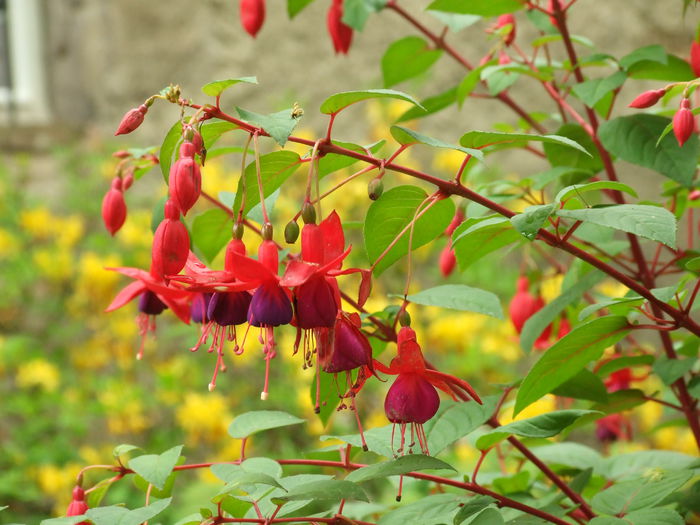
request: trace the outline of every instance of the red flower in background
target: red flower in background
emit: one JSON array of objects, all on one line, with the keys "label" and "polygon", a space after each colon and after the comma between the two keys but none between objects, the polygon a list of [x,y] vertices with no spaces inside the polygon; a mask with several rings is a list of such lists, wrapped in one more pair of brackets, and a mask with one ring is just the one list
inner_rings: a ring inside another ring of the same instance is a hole
[{"label": "red flower in background", "polygon": [[353,34],[353,29],[342,22],[343,12],[343,0],[333,0],[327,16],[327,27],[336,53],[347,54],[351,45]]}]

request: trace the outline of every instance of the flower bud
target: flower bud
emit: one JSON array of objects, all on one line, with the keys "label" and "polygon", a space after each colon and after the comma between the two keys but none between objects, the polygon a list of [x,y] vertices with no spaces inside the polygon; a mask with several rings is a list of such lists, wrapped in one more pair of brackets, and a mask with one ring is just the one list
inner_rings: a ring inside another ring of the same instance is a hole
[{"label": "flower bud", "polygon": [[165,207],[165,217],[158,227],[155,233],[152,248],[152,271],[155,275],[164,276],[177,274],[185,266],[189,253],[189,236],[186,227],[179,219],[179,211],[172,200],[167,200]]},{"label": "flower bud", "polygon": [[243,236],[244,232],[244,225],[240,222],[235,222],[232,228],[232,237],[235,239],[241,240]]},{"label": "flower bud", "polygon": [[511,63],[511,59],[509,55],[503,50],[502,49],[499,53],[498,64],[501,65],[506,65]]},{"label": "flower bud", "polygon": [[693,132],[695,127],[695,119],[690,107],[690,101],[685,97],[681,102],[680,108],[673,117],[673,130],[680,147],[689,139]]},{"label": "flower bud", "polygon": [[647,91],[641,94],[634,99],[629,105],[629,107],[634,108],[641,109],[650,107],[654,105],[663,97],[666,92],[663,88],[658,90],[653,90]]},{"label": "flower bud", "polygon": [[193,158],[195,150],[194,144],[190,142],[184,142],[180,148],[180,158],[171,167],[169,181],[169,191],[170,197],[184,215],[189,211],[196,202],[200,195],[201,191],[201,173],[198,165]]},{"label": "flower bud", "polygon": [[245,31],[254,38],[262,26],[265,18],[265,0],[240,0],[240,12],[241,22]]},{"label": "flower bud", "polygon": [[133,167],[132,167],[127,170],[127,171],[122,180],[122,187],[123,191],[125,191],[129,189],[133,184],[134,180],[134,171]]},{"label": "flower bud", "polygon": [[263,224],[261,230],[261,235],[264,241],[272,241],[273,237],[273,226],[271,223],[267,222],[267,223]]},{"label": "flower bud", "polygon": [[453,272],[456,262],[456,257],[453,249],[449,245],[444,247],[439,259],[439,264],[440,270],[443,276],[448,277]]},{"label": "flower bud", "polygon": [[347,54],[351,45],[353,34],[353,29],[342,22],[343,12],[343,0],[333,0],[327,15],[327,28],[333,44],[336,53]]},{"label": "flower bud", "polygon": [[146,105],[141,105],[137,108],[134,108],[130,110],[125,114],[120,123],[117,130],[114,135],[126,134],[130,133],[139,127],[143,121],[148,109]]},{"label": "flower bud", "polygon": [[506,26],[511,25],[508,33],[503,36],[503,41],[506,46],[511,45],[516,35],[515,17],[511,14],[505,14],[498,17],[495,27],[497,30]]},{"label": "flower bud", "polygon": [[398,318],[400,326],[405,327],[409,327],[411,323],[411,317],[409,313],[405,310],[401,310],[398,315]]},{"label": "flower bud", "polygon": [[294,244],[297,240],[299,236],[300,230],[299,226],[297,222],[292,220],[293,221],[289,221],[285,227],[284,234],[285,241],[289,244]]},{"label": "flower bud", "polygon": [[[84,490],[80,486],[76,486],[73,490],[72,495],[72,499],[67,509],[66,514],[67,517],[74,516],[79,516],[84,514],[89,508],[85,500],[85,495]],[[89,522],[81,522],[77,525],[87,524]]]},{"label": "flower bud", "polygon": [[305,202],[302,207],[301,215],[303,220],[305,224],[316,224],[316,211],[313,205],[309,202]]},{"label": "flower bud", "polygon": [[700,42],[694,40],[691,45],[690,52],[690,65],[692,70],[696,77],[700,77]]},{"label": "flower bud", "polygon": [[112,186],[109,191],[105,194],[102,204],[102,217],[106,228],[113,237],[126,221],[127,210],[122,190],[122,182],[119,177],[115,177],[112,182]]},{"label": "flower bud", "polygon": [[688,196],[688,198],[690,201],[694,201],[700,199],[700,190],[696,189],[696,190],[691,191]]},{"label": "flower bud", "polygon": [[374,178],[369,182],[368,187],[368,195],[370,199],[374,201],[380,198],[383,193],[383,182],[381,178]]}]

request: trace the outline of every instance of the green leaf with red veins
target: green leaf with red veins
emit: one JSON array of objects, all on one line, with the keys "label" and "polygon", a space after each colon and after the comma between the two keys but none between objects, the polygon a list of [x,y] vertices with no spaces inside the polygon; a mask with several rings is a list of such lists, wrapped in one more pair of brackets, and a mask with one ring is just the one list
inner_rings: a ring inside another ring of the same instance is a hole
[{"label": "green leaf with red veins", "polygon": [[452,243],[460,269],[464,271],[468,266],[490,253],[522,239],[521,235],[513,227],[507,218],[493,215],[486,217],[470,218],[457,228],[453,235]]},{"label": "green leaf with red veins", "polygon": [[282,147],[283,147],[301,118],[294,116],[291,108],[267,115],[260,114],[237,107],[236,109],[241,119],[254,126],[261,128],[266,132]]},{"label": "green leaf with red veins", "polygon": [[624,316],[609,316],[596,319],[576,327],[568,334],[552,345],[532,368],[523,381],[518,391],[515,404],[514,416],[525,408],[573,377],[582,369],[592,361],[600,358],[606,348],[617,343],[632,329]]},{"label": "green leaf with red veins", "polygon": [[514,228],[526,238],[531,241],[535,239],[540,229],[544,227],[548,219],[555,209],[555,204],[546,204],[544,205],[538,205],[530,206],[520,213],[510,218],[510,221]]},{"label": "green leaf with red veins", "polygon": [[144,479],[159,489],[163,489],[168,477],[179,460],[183,446],[181,445],[172,448],[159,455],[152,454],[139,456],[128,461],[128,467],[133,470]]},{"label": "green leaf with red veins", "polygon": [[[383,193],[381,197],[370,205],[365,219],[364,230],[365,246],[370,262],[374,264],[395,239],[413,220],[428,195],[423,189],[413,186],[398,186]],[[414,224],[411,248],[414,250],[435,239],[442,234],[454,215],[454,203],[449,199],[443,199],[433,204]],[[374,272],[377,276],[408,253],[410,227],[400,236],[400,238],[375,267]]]},{"label": "green leaf with red veins", "polygon": [[219,80],[208,83],[201,88],[202,92],[206,95],[213,96],[219,96],[227,89],[239,83],[258,84],[257,78],[253,76],[251,77],[243,77]]},{"label": "green leaf with red veins", "polygon": [[149,505],[138,509],[130,510],[122,506],[116,506],[100,507],[88,510],[85,515],[95,525],[139,525],[148,520],[158,515],[169,506],[171,502],[171,498],[156,501]]},{"label": "green leaf with red veins", "polygon": [[355,103],[370,99],[381,98],[389,98],[406,101],[411,103],[418,107],[422,107],[418,101],[409,95],[399,91],[388,89],[371,89],[367,90],[343,92],[332,95],[325,100],[320,107],[320,111],[325,114],[334,114]]},{"label": "green leaf with red veins", "polygon": [[509,13],[513,13],[521,9],[525,6],[525,2],[518,0],[491,0],[487,1],[481,0],[436,0],[429,5],[427,9],[446,12],[464,14],[470,14],[491,17]]},{"label": "green leaf with red veins", "polygon": [[383,56],[381,62],[382,71],[385,87],[389,87],[415,77],[427,71],[441,56],[443,52],[430,46],[424,39],[416,36],[408,36],[392,43]]}]

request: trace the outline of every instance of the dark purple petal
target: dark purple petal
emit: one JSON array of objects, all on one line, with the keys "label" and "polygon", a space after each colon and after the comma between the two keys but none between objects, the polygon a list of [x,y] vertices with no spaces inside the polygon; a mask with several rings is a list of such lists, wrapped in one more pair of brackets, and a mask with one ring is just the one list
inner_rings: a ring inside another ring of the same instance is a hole
[{"label": "dark purple petal", "polygon": [[159,299],[156,294],[149,290],[147,290],[139,296],[138,310],[143,313],[149,315],[159,315],[167,308],[166,304]]},{"label": "dark purple petal", "polygon": [[190,317],[192,322],[199,323],[204,323],[208,320],[207,309],[212,296],[212,293],[196,293],[194,296],[191,307]]},{"label": "dark purple petal", "polygon": [[412,373],[399,374],[387,393],[384,406],[386,415],[391,423],[416,423],[423,424],[435,415],[439,407],[439,396],[433,385],[420,375]]},{"label": "dark purple petal", "polygon": [[251,295],[246,291],[241,292],[217,292],[213,294],[209,303],[207,311],[208,318],[221,326],[237,325],[245,323],[248,317],[249,307],[251,303]]},{"label": "dark purple petal", "polygon": [[284,290],[280,287],[276,281],[266,281],[260,285],[253,295],[248,314],[248,321],[253,326],[277,326],[289,323],[292,319],[292,307],[291,302]]},{"label": "dark purple petal", "polygon": [[365,365],[369,366],[372,361],[372,351],[371,346],[365,335],[357,327],[344,317],[340,316],[335,325],[333,345],[327,354],[319,350],[319,359],[321,367],[325,372],[332,373],[351,370]]},{"label": "dark purple petal", "polygon": [[324,327],[333,327],[335,323],[338,307],[332,287],[323,276],[317,276],[310,279],[295,288],[297,322],[299,327],[303,329],[308,329]]}]

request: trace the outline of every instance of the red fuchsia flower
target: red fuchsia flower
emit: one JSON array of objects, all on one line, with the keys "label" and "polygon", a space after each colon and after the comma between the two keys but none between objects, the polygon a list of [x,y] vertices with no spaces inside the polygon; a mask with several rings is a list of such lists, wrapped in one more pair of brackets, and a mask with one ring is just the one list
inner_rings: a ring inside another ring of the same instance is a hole
[{"label": "red fuchsia flower", "polygon": [[186,141],[180,146],[179,159],[171,166],[169,178],[169,194],[171,199],[185,216],[199,198],[201,191],[201,174],[199,166],[194,159],[194,155],[196,151],[196,145],[192,142]]},{"label": "red fuchsia flower", "polygon": [[[85,500],[85,491],[79,486],[75,486],[72,492],[72,499],[66,511],[66,517],[77,516],[83,515],[89,508]],[[76,524],[77,525],[89,525],[88,521],[83,521]]]},{"label": "red fuchsia flower", "polygon": [[240,0],[240,12],[241,22],[244,28],[252,37],[256,36],[263,24],[265,17],[265,0]]},{"label": "red fuchsia flower", "polygon": [[467,382],[450,375],[428,368],[416,339],[416,334],[410,327],[405,326],[400,329],[397,339],[397,355],[387,367],[375,359],[374,366],[377,371],[398,376],[388,393],[385,402],[385,412],[390,422],[400,425],[401,441],[397,454],[404,451],[406,426],[410,424],[411,434],[411,445],[415,436],[418,440],[421,450],[425,454],[429,454],[426,436],[421,426],[436,413],[439,407],[439,399],[436,389],[440,389],[455,399],[459,398],[466,400],[470,398],[481,404],[481,399]]},{"label": "red fuchsia flower", "polygon": [[[545,303],[541,296],[534,296],[529,291],[529,281],[525,276],[520,276],[517,282],[517,290],[510,303],[509,308],[509,315],[517,333],[520,334],[526,321],[538,311],[544,307]],[[548,345],[549,337],[551,333],[551,325],[548,325],[540,335],[535,343],[535,347]]]},{"label": "red fuchsia flower", "polygon": [[164,218],[155,231],[152,249],[152,262],[151,271],[160,276],[174,275],[180,272],[187,262],[190,242],[188,233],[186,228],[180,220],[180,212],[174,201],[170,199],[165,203]]},{"label": "red fuchsia flower", "polygon": [[690,52],[690,59],[689,63],[696,77],[700,77],[700,42],[695,40],[691,43]]},{"label": "red fuchsia flower", "polygon": [[695,127],[695,119],[690,107],[690,103],[689,99],[685,98],[681,102],[680,108],[675,114],[673,118],[673,130],[680,147],[688,140],[694,131]]},{"label": "red fuchsia flower", "polygon": [[209,318],[207,314],[208,306],[212,296],[212,293],[199,293],[193,294],[190,316],[192,322],[204,325],[208,322]]},{"label": "red fuchsia flower", "polygon": [[559,28],[558,22],[556,18],[553,13],[557,10],[561,10],[561,3],[557,0],[548,0],[548,6],[547,10],[551,15],[549,18],[551,23],[555,28]]},{"label": "red fuchsia flower", "polygon": [[347,54],[351,45],[353,34],[353,29],[342,22],[343,12],[343,0],[333,0],[327,15],[327,27],[336,53]]},{"label": "red fuchsia flower", "polygon": [[509,55],[502,49],[499,53],[498,62],[499,65],[506,65],[511,63],[512,61]]},{"label": "red fuchsia flower", "polygon": [[614,392],[619,390],[623,390],[631,388],[631,383],[634,381],[644,381],[648,376],[648,374],[639,376],[635,376],[629,367],[625,367],[611,373],[608,378],[604,382],[608,392]]},{"label": "red fuchsia flower", "polygon": [[597,420],[595,433],[598,440],[605,444],[608,444],[623,439],[627,440],[631,438],[631,427],[629,422],[626,417],[618,413],[613,413]]},{"label": "red fuchsia flower", "polygon": [[135,298],[139,297],[137,322],[141,339],[141,343],[137,355],[137,359],[142,359],[145,341],[149,332],[154,332],[156,328],[155,318],[166,308],[170,308],[176,316],[185,323],[189,325],[190,315],[190,292],[185,290],[168,286],[163,279],[141,269],[121,267],[123,268],[108,268],[106,269],[119,272],[135,280],[120,291],[104,312],[110,312],[122,307]]},{"label": "red fuchsia flower", "polygon": [[114,135],[118,135],[131,133],[141,125],[148,110],[147,106],[142,104],[138,107],[130,110],[125,114],[120,123],[117,130]]},{"label": "red fuchsia flower", "polygon": [[506,26],[511,25],[508,33],[503,36],[503,41],[506,46],[510,46],[514,40],[516,35],[516,30],[515,19],[512,14],[505,14],[498,17],[495,25],[495,29],[497,30]]},{"label": "red fuchsia flower", "polygon": [[124,223],[127,215],[127,210],[122,189],[122,181],[120,177],[115,177],[112,181],[111,188],[105,195],[102,204],[102,216],[105,226],[113,237]]},{"label": "red fuchsia flower", "polygon": [[642,93],[638,96],[630,103],[628,107],[642,109],[654,106],[666,93],[666,89],[659,89],[657,90],[653,90],[647,91]]}]

